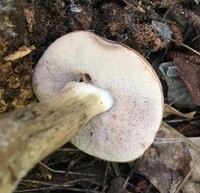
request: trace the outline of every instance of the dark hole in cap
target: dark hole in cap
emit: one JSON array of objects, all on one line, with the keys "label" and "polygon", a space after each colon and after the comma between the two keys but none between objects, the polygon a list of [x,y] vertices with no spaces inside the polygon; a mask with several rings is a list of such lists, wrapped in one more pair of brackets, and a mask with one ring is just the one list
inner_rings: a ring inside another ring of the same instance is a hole
[{"label": "dark hole in cap", "polygon": [[91,78],[89,74],[85,73],[81,73],[80,75],[80,79],[79,82],[85,82],[87,83],[91,82],[92,79]]},{"label": "dark hole in cap", "polygon": [[84,75],[87,82],[90,82],[91,80],[91,78],[89,74],[85,73]]}]

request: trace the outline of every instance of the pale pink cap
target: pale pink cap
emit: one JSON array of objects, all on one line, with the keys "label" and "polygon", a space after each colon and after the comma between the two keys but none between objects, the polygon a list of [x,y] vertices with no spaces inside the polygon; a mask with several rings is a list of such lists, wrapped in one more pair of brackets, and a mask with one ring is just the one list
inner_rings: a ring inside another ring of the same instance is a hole
[{"label": "pale pink cap", "polygon": [[134,160],[141,156],[147,148],[151,145],[160,126],[163,113],[163,94],[160,82],[156,74],[150,65],[140,54],[128,47],[102,38],[90,32],[82,31],[78,31],[67,34],[58,39],[50,45],[38,62],[34,70],[33,79],[33,88],[39,100],[44,100],[55,95],[70,81],[83,81],[91,83],[91,84],[109,91],[114,100],[114,106],[108,111],[94,118],[72,138],[71,142],[80,149],[85,152],[96,157],[106,160],[120,162],[125,162]]}]

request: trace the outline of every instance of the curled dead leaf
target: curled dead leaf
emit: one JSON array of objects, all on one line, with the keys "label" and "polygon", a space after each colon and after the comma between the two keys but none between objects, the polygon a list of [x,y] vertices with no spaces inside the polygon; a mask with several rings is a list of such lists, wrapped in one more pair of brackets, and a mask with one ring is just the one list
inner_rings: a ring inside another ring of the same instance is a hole
[{"label": "curled dead leaf", "polygon": [[198,65],[196,65],[181,58],[175,58],[173,62],[174,64],[177,68],[179,74],[181,78],[185,84],[192,96],[193,100],[195,104],[200,106],[200,66]]},{"label": "curled dead leaf", "polygon": [[161,71],[163,78],[166,82],[168,87],[167,96],[167,101],[170,105],[172,102],[173,106],[180,108],[195,108],[196,106],[192,100],[192,97],[190,93],[185,85],[179,76],[177,68],[174,66],[172,62],[168,62],[166,63],[161,63],[159,67],[160,72]]},{"label": "curled dead leaf", "polygon": [[[196,161],[198,161],[200,154],[200,138],[196,137],[186,138],[177,131],[172,128],[168,124],[163,123],[157,135],[153,144],[145,153],[143,157],[138,160],[137,164],[137,172],[143,175],[148,178],[155,187],[162,193],[176,192],[180,187],[183,193],[189,193],[193,192],[195,193],[199,192],[200,188],[200,184],[198,183],[200,180],[200,163]],[[190,179],[184,182],[189,173]],[[179,185],[183,182],[182,186]],[[195,166],[195,169],[192,167]]]},{"label": "curled dead leaf", "polygon": [[175,115],[189,119],[193,118],[196,113],[196,111],[193,111],[189,113],[183,114],[185,113],[182,113],[170,105],[166,104],[164,106],[164,112],[163,117],[166,117],[170,115]]}]

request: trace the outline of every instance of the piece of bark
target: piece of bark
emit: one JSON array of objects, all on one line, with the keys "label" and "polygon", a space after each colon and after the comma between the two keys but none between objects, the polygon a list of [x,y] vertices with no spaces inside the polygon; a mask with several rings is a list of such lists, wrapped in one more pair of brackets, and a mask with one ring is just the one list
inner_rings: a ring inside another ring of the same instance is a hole
[{"label": "piece of bark", "polygon": [[175,0],[177,1],[171,0],[164,0],[161,2],[161,6],[171,9],[169,10],[177,16],[177,17],[181,17],[182,19],[186,21],[190,24],[193,25],[194,28],[199,30],[200,28],[200,16],[194,12],[186,8],[181,4],[180,5],[180,0]]},{"label": "piece of bark", "polygon": [[39,103],[32,107],[18,110],[8,113],[0,115],[0,192],[5,193],[11,193],[15,188],[23,176],[37,163],[49,154],[63,145],[70,140],[70,138],[94,116],[107,110],[102,97],[104,95],[95,92],[92,89],[88,91],[83,89],[81,93],[75,87],[70,87],[67,93],[63,92],[51,99]]},{"label": "piece of bark", "polygon": [[191,94],[193,99],[193,101],[196,105],[200,105],[200,66],[198,65],[196,65],[181,58],[175,58],[173,62],[174,64],[177,68],[180,76],[183,81]]}]

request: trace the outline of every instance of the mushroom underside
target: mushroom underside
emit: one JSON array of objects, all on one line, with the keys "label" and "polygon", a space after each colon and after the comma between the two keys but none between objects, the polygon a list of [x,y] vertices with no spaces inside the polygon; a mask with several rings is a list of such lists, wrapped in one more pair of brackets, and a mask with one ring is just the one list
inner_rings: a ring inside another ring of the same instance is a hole
[{"label": "mushroom underside", "polygon": [[40,101],[55,95],[70,81],[86,82],[107,90],[110,92],[114,100],[115,104],[110,110],[94,118],[81,130],[70,141],[80,149],[89,154],[106,160],[122,162],[134,160],[143,154],[153,141],[156,133],[159,128],[161,122],[163,110],[163,98],[161,84],[156,74],[146,60],[136,52],[125,46],[110,42],[99,37],[89,32],[74,32],[66,35],[55,41],[46,51],[37,64],[34,70],[33,83],[33,88]]}]

